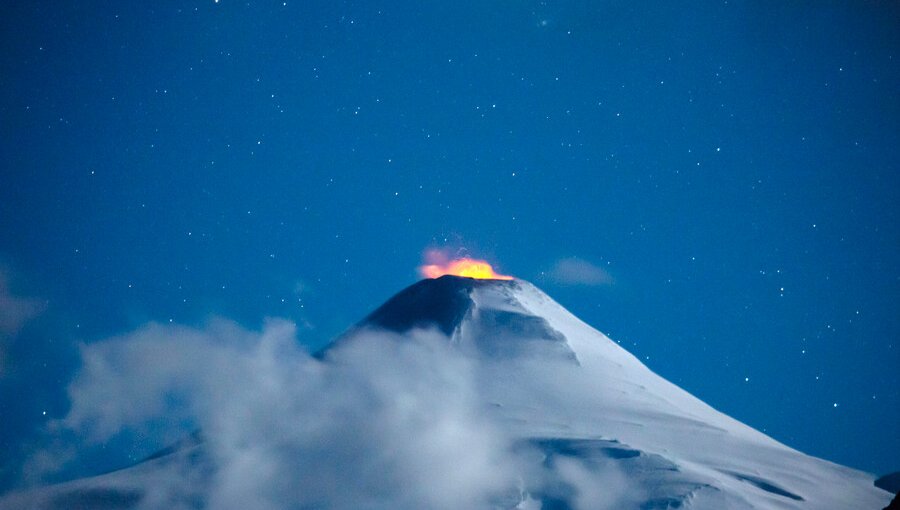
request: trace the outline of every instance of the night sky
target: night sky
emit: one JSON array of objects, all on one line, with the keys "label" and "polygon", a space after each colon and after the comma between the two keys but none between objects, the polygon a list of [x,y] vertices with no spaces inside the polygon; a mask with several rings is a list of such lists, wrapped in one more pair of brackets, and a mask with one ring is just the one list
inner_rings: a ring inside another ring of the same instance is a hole
[{"label": "night sky", "polygon": [[700,2],[689,7],[661,2],[256,2],[211,0],[160,5],[87,2],[10,2],[0,17],[0,432],[0,490],[16,485],[34,445],[48,441],[45,424],[68,411],[66,388],[78,367],[78,345],[128,333],[150,322],[196,325],[221,316],[258,330],[267,316],[294,320],[303,343],[315,351],[416,278],[427,248],[487,259],[500,271],[533,282],[585,321],[627,348],[655,371],[714,407],[803,452],[878,474],[900,469],[900,86],[900,9],[892,2]]}]

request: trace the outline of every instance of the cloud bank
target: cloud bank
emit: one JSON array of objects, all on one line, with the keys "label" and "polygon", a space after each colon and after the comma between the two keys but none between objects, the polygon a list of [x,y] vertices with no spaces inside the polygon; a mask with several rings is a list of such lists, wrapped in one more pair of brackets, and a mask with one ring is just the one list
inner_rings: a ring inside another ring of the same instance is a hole
[{"label": "cloud bank", "polygon": [[[330,355],[327,363],[311,357],[298,346],[293,323],[270,319],[260,332],[248,331],[233,323],[219,319],[202,329],[152,324],[127,335],[81,346],[82,368],[68,390],[72,408],[66,417],[51,424],[54,435],[75,437],[75,451],[104,444],[125,431],[158,448],[199,428],[208,440],[202,445],[214,469],[206,480],[186,479],[182,468],[173,465],[171,475],[153,482],[156,488],[168,487],[164,505],[153,499],[144,500],[145,508],[177,507],[175,495],[202,491],[208,508],[486,508],[501,500],[518,500],[518,461],[510,452],[511,440],[489,419],[477,397],[470,361],[453,352],[445,336],[423,330],[404,337],[371,331]],[[72,456],[72,446],[35,455],[31,471],[58,469]]]},{"label": "cloud bank", "polygon": [[[499,380],[479,359],[466,356],[445,336],[433,330],[417,330],[403,335],[371,330],[357,332],[321,359],[301,349],[294,324],[279,319],[267,320],[260,331],[252,331],[225,319],[215,319],[202,328],[152,323],[130,333],[80,346],[81,367],[68,389],[70,408],[67,416],[49,423],[47,447],[35,452],[23,471],[36,484],[72,466],[79,458],[113,444],[135,444],[135,462],[182,439],[183,447],[167,457],[102,476],[0,497],[0,508],[114,507],[146,510],[202,508],[223,509],[457,509],[536,508],[566,499],[574,509],[619,509],[642,493],[609,462],[571,457],[570,447],[549,451],[540,439],[527,436],[485,395],[496,389],[520,392],[529,408],[531,400],[589,394],[594,388],[580,379],[570,363],[554,368],[552,360],[537,364],[526,359],[505,373],[525,377]],[[199,430],[200,443],[184,440]]]}]

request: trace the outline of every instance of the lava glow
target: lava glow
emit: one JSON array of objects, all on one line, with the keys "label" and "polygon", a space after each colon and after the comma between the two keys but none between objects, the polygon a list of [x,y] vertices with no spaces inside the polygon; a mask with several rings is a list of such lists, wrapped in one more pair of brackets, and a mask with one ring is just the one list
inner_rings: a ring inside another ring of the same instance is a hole
[{"label": "lava glow", "polygon": [[446,275],[452,275],[480,279],[489,279],[512,280],[513,277],[496,273],[488,262],[482,260],[467,258],[460,258],[449,260],[442,253],[429,252],[426,257],[430,263],[419,267],[420,274],[426,278],[436,278]]}]

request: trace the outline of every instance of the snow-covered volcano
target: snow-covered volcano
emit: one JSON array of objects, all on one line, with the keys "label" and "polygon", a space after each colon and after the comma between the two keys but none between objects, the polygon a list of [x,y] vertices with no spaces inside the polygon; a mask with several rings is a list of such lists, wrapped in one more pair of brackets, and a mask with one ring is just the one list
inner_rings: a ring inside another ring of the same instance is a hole
[{"label": "snow-covered volcano", "polygon": [[[873,476],[795,451],[760,432],[721,413],[656,374],[619,345],[572,314],[532,284],[521,280],[478,280],[448,276],[432,280],[423,280],[399,293],[364,320],[359,327],[381,327],[401,332],[434,324],[466,353],[481,359],[483,397],[522,439],[540,448],[546,467],[558,460],[579,464],[602,488],[604,474],[617,473],[644,492],[634,508],[883,508],[891,495],[872,486]],[[545,504],[551,501],[569,505],[575,495],[560,482],[539,489]]]},{"label": "snow-covered volcano", "polygon": [[[314,358],[323,368],[348,362],[344,353],[358,348],[379,332],[390,331],[402,340],[434,329],[465,362],[477,401],[476,408],[502,436],[514,474],[505,487],[479,503],[485,508],[752,509],[879,509],[888,505],[892,495],[873,486],[873,476],[798,452],[754,429],[719,412],[656,374],[605,335],[585,324],[530,283],[520,280],[481,280],[448,276],[420,281],[400,292]],[[218,456],[203,452],[215,439],[210,433],[208,442],[191,441],[128,469],[106,475],[10,496],[0,501],[0,509],[26,504],[39,509],[87,501],[95,508],[165,508],[148,495],[159,488],[160,472],[176,467],[185,479],[195,479],[182,496],[196,507],[208,506],[208,480],[216,476]],[[291,508],[345,508],[346,502],[318,501],[315,505],[298,504]],[[375,490],[370,501],[353,503],[354,507],[387,508]],[[443,508],[459,508],[451,496],[431,506]],[[417,414],[416,405],[402,405],[403,413]],[[417,419],[427,427],[431,415],[424,411]],[[460,477],[451,465],[441,476]],[[443,428],[427,440],[441,442]],[[326,481],[341,485],[340,472]],[[483,448],[475,441],[470,448]]]}]

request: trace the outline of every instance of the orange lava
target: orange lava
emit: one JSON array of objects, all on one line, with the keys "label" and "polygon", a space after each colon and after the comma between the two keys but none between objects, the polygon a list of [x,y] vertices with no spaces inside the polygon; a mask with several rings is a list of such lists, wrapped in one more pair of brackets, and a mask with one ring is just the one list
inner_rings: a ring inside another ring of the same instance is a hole
[{"label": "orange lava", "polygon": [[430,264],[420,266],[419,270],[422,276],[426,278],[437,278],[444,275],[453,275],[478,279],[489,279],[512,280],[513,277],[496,273],[490,264],[483,260],[465,258],[461,258],[442,263]]}]

